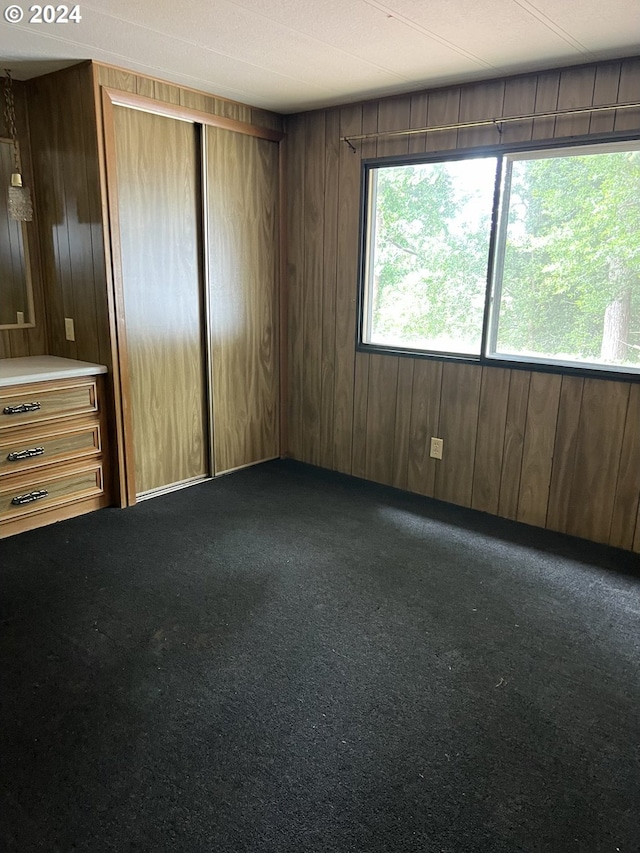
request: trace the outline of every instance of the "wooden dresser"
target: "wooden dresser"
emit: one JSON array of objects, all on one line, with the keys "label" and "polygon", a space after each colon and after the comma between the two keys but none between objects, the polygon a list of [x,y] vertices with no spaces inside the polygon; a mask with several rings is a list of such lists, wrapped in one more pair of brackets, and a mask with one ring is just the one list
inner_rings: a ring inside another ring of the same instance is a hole
[{"label": "wooden dresser", "polygon": [[52,356],[0,359],[0,538],[107,506],[110,502],[105,444],[106,430],[103,407],[105,367]]}]

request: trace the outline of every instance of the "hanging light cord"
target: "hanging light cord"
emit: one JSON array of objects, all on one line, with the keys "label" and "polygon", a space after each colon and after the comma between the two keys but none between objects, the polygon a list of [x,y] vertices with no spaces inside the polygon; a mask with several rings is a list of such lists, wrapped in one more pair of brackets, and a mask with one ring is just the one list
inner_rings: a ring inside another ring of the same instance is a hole
[{"label": "hanging light cord", "polygon": [[14,158],[14,168],[17,173],[21,173],[21,168],[15,116],[15,105],[11,74],[10,70],[5,69],[4,88],[5,101],[4,108],[4,113],[7,130],[12,142]]}]

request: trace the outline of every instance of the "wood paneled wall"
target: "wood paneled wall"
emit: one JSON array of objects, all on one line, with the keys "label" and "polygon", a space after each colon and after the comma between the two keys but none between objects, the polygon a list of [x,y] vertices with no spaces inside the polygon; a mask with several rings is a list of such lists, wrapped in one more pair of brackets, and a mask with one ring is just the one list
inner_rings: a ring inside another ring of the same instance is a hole
[{"label": "wood paneled wall", "polygon": [[[34,304],[35,326],[31,328],[0,330],[0,358],[16,357],[45,354],[47,350],[47,330],[39,255],[37,209],[33,221],[27,224]],[[32,167],[30,134],[27,110],[27,85],[15,80],[13,84],[16,113],[16,125],[23,171],[24,183],[31,191],[33,200],[37,200]],[[5,125],[4,110],[0,110],[0,136],[7,137],[9,132]],[[5,193],[7,189],[3,186],[0,191]]]},{"label": "wood paneled wall", "polygon": [[[483,511],[640,552],[640,384],[355,352],[356,307],[361,158],[452,149],[499,142],[495,128],[468,129],[357,143],[355,155],[339,138],[346,135],[637,100],[640,89],[640,59],[629,59],[449,88],[293,116],[287,120],[288,145],[289,455],[297,459]],[[505,126],[502,139],[509,142],[563,137],[625,129],[640,130],[640,110],[532,120]],[[444,458],[440,462],[429,457],[429,437],[444,438]]]},{"label": "wood paneled wall", "polygon": [[151,98],[161,102],[183,106],[213,115],[222,116],[262,127],[266,127],[279,131],[283,129],[283,119],[277,114],[211,95],[195,90],[179,86],[98,62],[92,63],[98,85]]},{"label": "wood paneled wall", "polygon": [[[29,81],[27,89],[38,222],[48,329],[48,354],[112,365],[100,183],[98,164],[98,141],[93,103],[92,71],[89,62]],[[75,327],[75,341],[66,341],[64,317],[73,318]]]}]

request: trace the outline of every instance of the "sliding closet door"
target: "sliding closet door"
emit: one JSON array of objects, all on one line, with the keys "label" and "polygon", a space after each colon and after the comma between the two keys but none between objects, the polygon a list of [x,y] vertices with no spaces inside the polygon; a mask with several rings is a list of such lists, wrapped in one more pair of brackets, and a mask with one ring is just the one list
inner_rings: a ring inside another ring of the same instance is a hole
[{"label": "sliding closet door", "polygon": [[120,252],[122,268],[121,283],[124,306],[130,406],[132,419],[136,495],[201,478],[209,473],[203,338],[200,227],[201,220],[200,181],[200,156],[197,129],[193,124],[115,105],[114,114]]},{"label": "sliding closet door", "polygon": [[279,456],[278,358],[278,145],[274,142],[209,126],[205,130],[207,263],[210,294],[210,331],[212,374],[212,415],[216,474]]}]

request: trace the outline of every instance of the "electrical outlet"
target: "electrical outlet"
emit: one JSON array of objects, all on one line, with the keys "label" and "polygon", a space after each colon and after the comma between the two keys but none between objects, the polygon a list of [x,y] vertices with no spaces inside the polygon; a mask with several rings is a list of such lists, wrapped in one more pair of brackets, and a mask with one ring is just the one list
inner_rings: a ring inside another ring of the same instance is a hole
[{"label": "electrical outlet", "polygon": [[74,322],[72,318],[64,318],[65,326],[65,336],[68,341],[75,341]]},{"label": "electrical outlet", "polygon": [[17,311],[17,323],[20,324],[24,324],[24,312],[20,311]]},{"label": "electrical outlet", "polygon": [[443,439],[434,437],[431,437],[430,448],[430,457],[437,459],[442,459],[443,455]]}]

